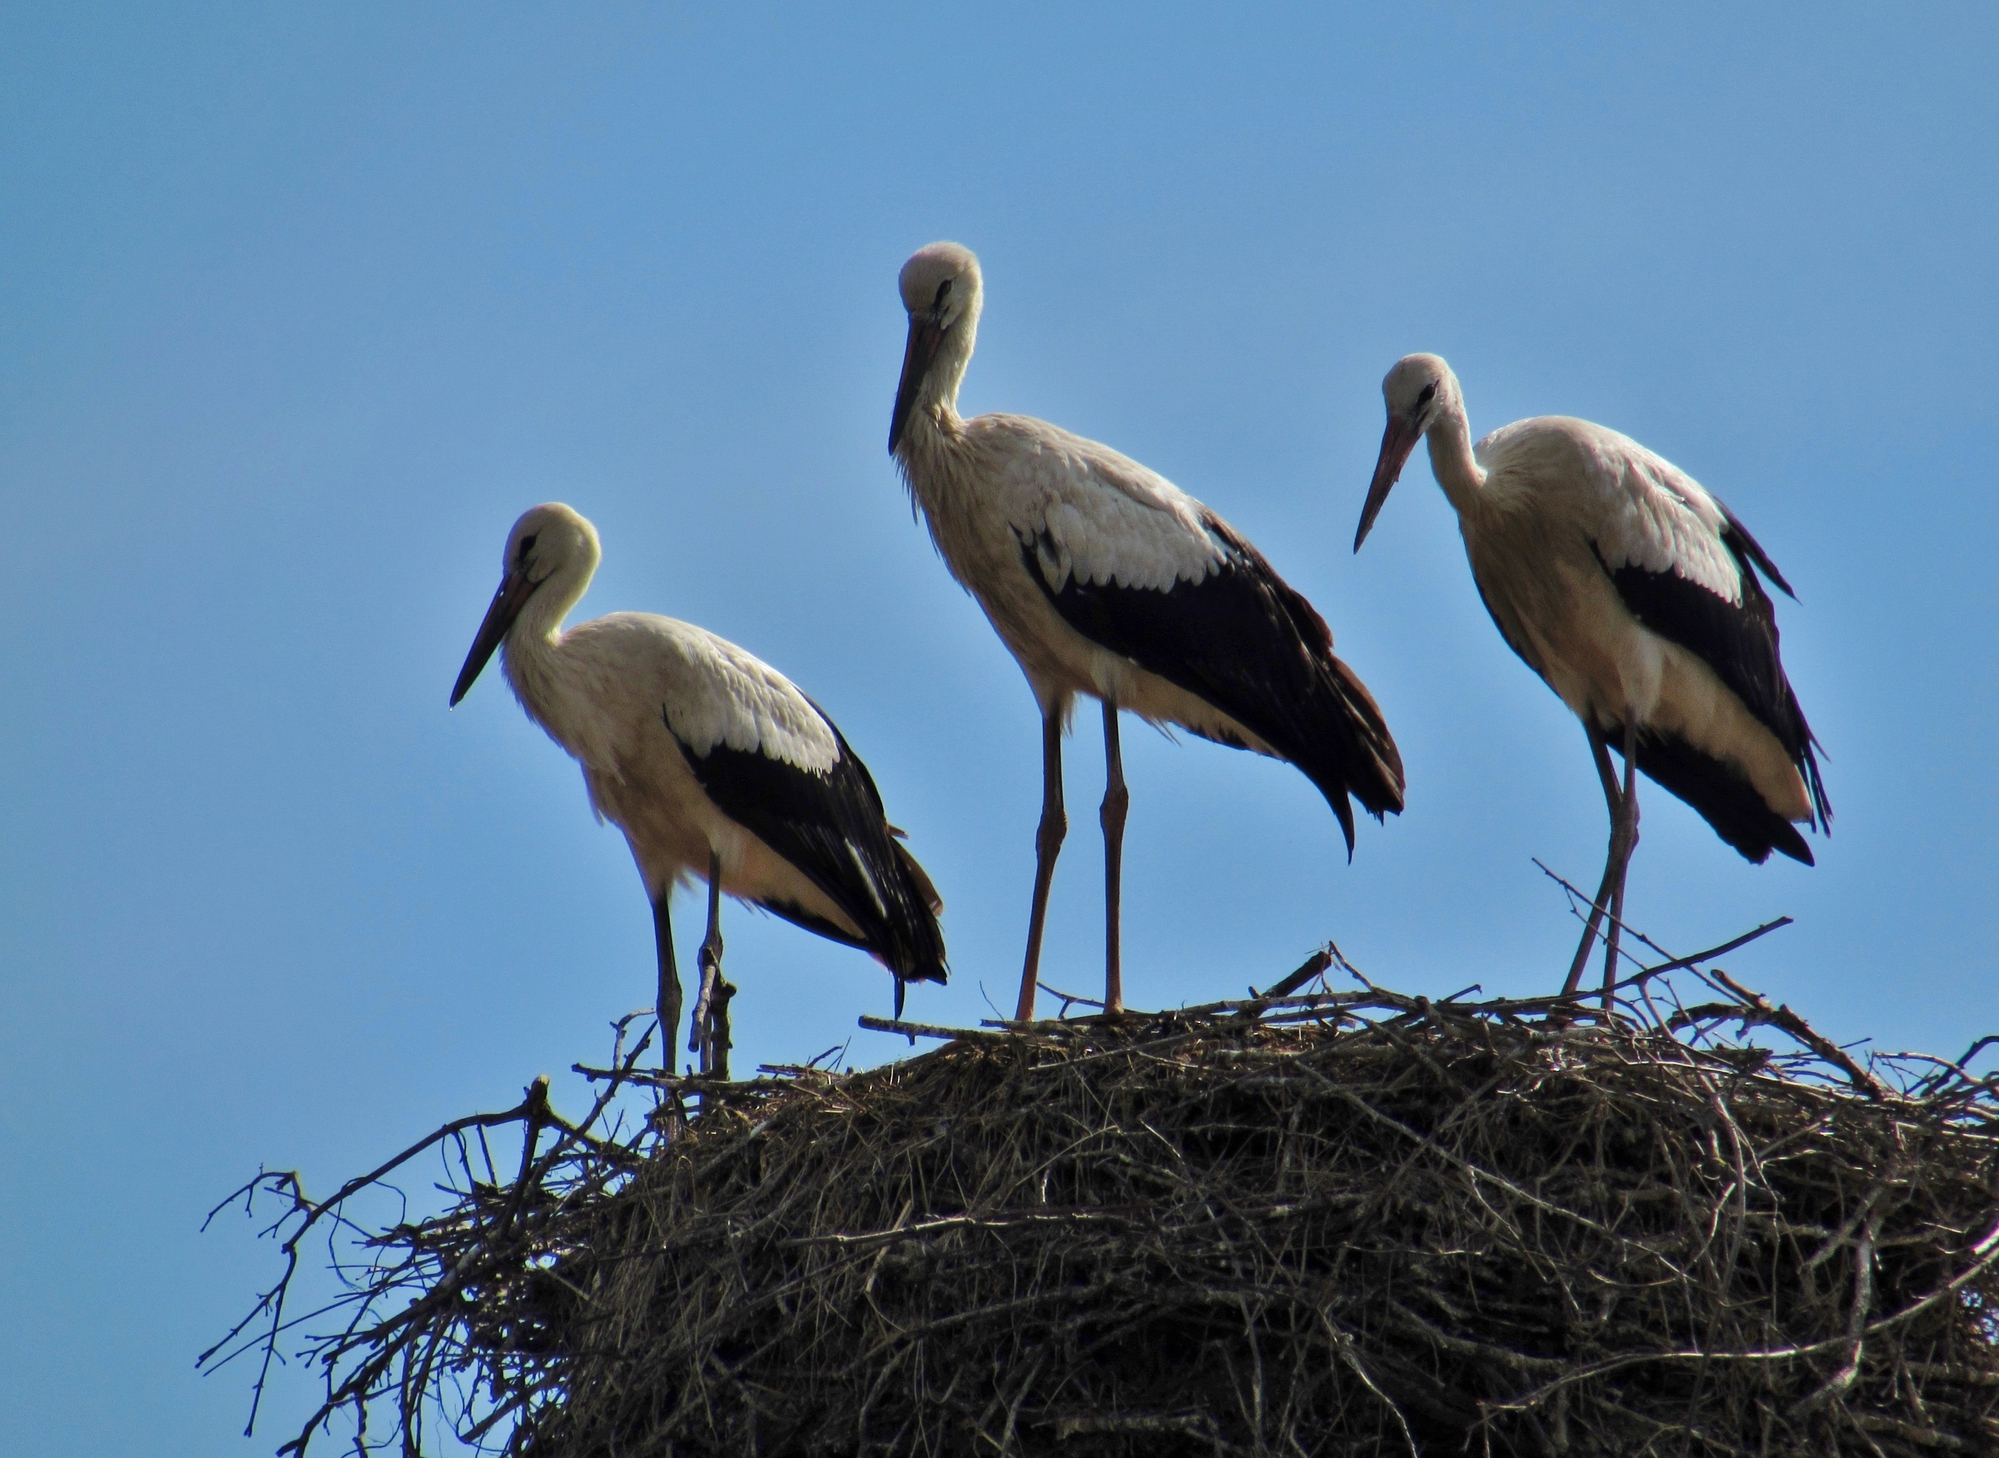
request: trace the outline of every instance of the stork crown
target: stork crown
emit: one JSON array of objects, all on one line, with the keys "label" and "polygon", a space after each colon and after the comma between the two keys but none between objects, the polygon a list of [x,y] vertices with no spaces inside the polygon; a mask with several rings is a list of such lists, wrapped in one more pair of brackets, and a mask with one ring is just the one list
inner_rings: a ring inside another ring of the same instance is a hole
[{"label": "stork crown", "polygon": [[904,263],[898,279],[903,305],[912,318],[924,317],[942,331],[949,331],[968,318],[975,327],[982,304],[982,278],[978,258],[971,250],[955,242],[941,241],[918,250]]},{"label": "stork crown", "polygon": [[592,523],[565,503],[555,502],[534,506],[519,518],[509,532],[503,562],[503,575],[524,577],[532,591],[517,620],[517,627],[540,638],[553,631],[585,592],[601,559],[600,538]]},{"label": "stork crown", "polygon": [[1382,382],[1384,400],[1390,415],[1407,423],[1412,430],[1419,434],[1454,411],[1463,416],[1462,394],[1457,378],[1445,360],[1433,354],[1417,353],[1403,357],[1391,369]]}]

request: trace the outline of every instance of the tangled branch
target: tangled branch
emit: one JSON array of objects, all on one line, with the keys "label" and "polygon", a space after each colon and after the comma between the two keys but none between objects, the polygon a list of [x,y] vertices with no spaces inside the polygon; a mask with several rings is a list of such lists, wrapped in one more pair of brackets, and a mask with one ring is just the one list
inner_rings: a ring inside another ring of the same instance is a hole
[{"label": "tangled branch", "polygon": [[[450,1209],[373,1233],[346,1326],[306,1345],[328,1374],[327,1401],[287,1453],[347,1411],[362,1449],[420,1450],[423,1407],[451,1413],[457,1436],[510,1454],[991,1453],[1985,1453],[1999,1448],[1999,1090],[1960,1059],[1853,1057],[1699,957],[1634,971],[1609,1015],[1559,1000],[1409,997],[1366,981],[1330,946],[1290,977],[1249,998],[1168,1012],[949,1029],[864,1018],[863,1024],[944,1043],[922,1057],[854,1075],[796,1066],[733,1084],[659,1075],[626,1056],[584,1071],[602,1090],[588,1120],[563,1124],[535,1091],[509,1112],[458,1122],[391,1162],[505,1122],[525,1130],[517,1172],[463,1182]],[[286,1281],[303,1235],[366,1181],[314,1206],[287,1175],[248,1186],[287,1198]],[[231,1339],[268,1359],[285,1331],[282,1281]],[[656,1101],[652,1118],[614,1137],[599,1131],[616,1095],[635,1090]],[[1725,1038],[1728,1027],[1786,1035],[1794,1051]],[[379,1407],[392,1436],[371,1439],[366,1416]]]}]

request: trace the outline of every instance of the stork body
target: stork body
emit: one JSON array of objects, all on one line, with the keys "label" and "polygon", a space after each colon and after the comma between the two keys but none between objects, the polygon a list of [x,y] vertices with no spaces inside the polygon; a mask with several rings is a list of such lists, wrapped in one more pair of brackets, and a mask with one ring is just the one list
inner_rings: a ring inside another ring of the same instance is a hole
[{"label": "stork body", "polygon": [[[1637,839],[1636,769],[1642,771],[1702,815],[1724,841],[1757,864],[1775,850],[1809,865],[1814,858],[1796,823],[1829,830],[1830,812],[1817,762],[1816,742],[1781,663],[1775,611],[1757,571],[1788,595],[1790,586],[1739,520],[1686,473],[1626,436],[1578,418],[1542,417],[1515,422],[1472,444],[1459,383],[1444,360],[1415,354],[1400,361],[1383,382],[1389,422],[1355,543],[1358,550],[1418,438],[1427,438],[1434,474],[1456,512],[1480,596],[1504,638],[1583,721],[1614,827],[1606,872],[1564,990],[1572,993],[1607,910],[1606,989],[1614,982],[1625,873]],[[1617,747],[1625,762],[1621,786],[1607,754]]]},{"label": "stork body", "polygon": [[654,908],[659,965],[659,1013],[669,1068],[681,1003],[667,907],[675,886],[697,874],[709,883],[709,924],[701,955],[702,985],[690,1044],[713,1069],[710,1012],[722,992],[719,898],[725,892],[836,941],[872,952],[895,975],[898,1013],[905,981],[946,979],[939,899],[926,876],[886,822],[875,783],[830,719],[785,677],[744,650],[692,624],[650,614],[616,613],[563,630],[562,621],[587,588],[601,553],[593,526],[567,506],[550,503],[523,514],[508,536],[503,580],[452,694],[455,706],[498,647],[510,685],[528,715],[581,764],[593,810],[623,830]]},{"label": "stork body", "polygon": [[899,279],[910,330],[889,445],[951,573],[978,601],[1027,677],[1043,716],[1044,803],[1037,843],[1037,874],[1017,1017],[1031,1018],[1049,885],[1065,829],[1059,739],[1076,696],[1096,697],[1103,707],[1108,784],[1101,812],[1106,852],[1106,1008],[1121,1008],[1120,941],[1121,846],[1128,796],[1122,777],[1117,711],[1296,764],[1321,791],[1339,820],[1351,855],[1355,828],[1350,795],[1377,817],[1403,807],[1400,757],[1369,691],[1332,650],[1331,634],[1315,610],[1222,518],[1162,477],[1112,449],[1033,418],[999,413],[964,420],[955,407],[982,305],[982,280],[975,255],[956,244],[934,244],[911,257]]}]

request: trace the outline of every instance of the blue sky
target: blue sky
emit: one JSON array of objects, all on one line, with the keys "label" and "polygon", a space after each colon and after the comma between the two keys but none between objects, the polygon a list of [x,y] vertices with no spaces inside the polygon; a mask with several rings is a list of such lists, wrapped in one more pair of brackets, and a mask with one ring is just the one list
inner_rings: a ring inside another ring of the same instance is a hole
[{"label": "blue sky", "polygon": [[[1413,991],[1544,989],[1559,980],[1575,931],[1531,856],[1585,879],[1600,868],[1606,824],[1580,729],[1485,619],[1449,511],[1418,457],[1360,558],[1348,550],[1381,427],[1380,375],[1406,351],[1442,352],[1462,376],[1475,432],[1541,412],[1599,419],[1680,463],[1735,507],[1801,594],[1779,606],[1787,665],[1822,741],[1837,821],[1816,868],[1746,865],[1661,791],[1648,794],[1630,915],[1669,947],[1694,949],[1786,912],[1799,923],[1727,963],[1840,1038],[1952,1053],[1999,1024],[1993,459],[1998,23],[1991,8],[1661,7],[602,7],[556,19],[518,7],[7,7],[0,11],[0,879],[0,1224],[13,1254],[0,1354],[19,1399],[0,1410],[6,1452],[269,1452],[309,1396],[305,1373],[283,1373],[264,1428],[242,1441],[247,1377],[196,1378],[191,1361],[275,1268],[240,1220],[198,1237],[202,1211],[264,1161],[326,1188],[452,1115],[512,1103],[523,1083],[602,1056],[610,1019],[651,999],[650,918],[621,838],[590,820],[578,774],[489,675],[455,713],[444,702],[522,508],[562,498],[600,526],[606,563],[581,611],[660,610],[738,640],[805,686],[844,727],[947,899],[953,983],[913,994],[911,1016],[966,1023],[1010,1003],[1024,929],[1039,775],[1034,706],[1017,670],[914,524],[884,445],[903,332],[894,273],[915,246],[949,236],[981,252],[989,300],[964,406],[1037,413],[1143,459],[1232,519],[1321,610],[1384,708],[1410,768],[1409,812],[1363,831],[1351,867],[1320,797],[1287,766],[1128,728],[1127,993],[1140,1006],[1222,997],[1287,970],[1330,935],[1369,973]],[[803,1058],[851,1038],[855,1063],[899,1053],[853,1019],[889,1007],[889,980],[861,956],[739,910],[726,920],[740,1062]],[[1068,753],[1072,834],[1056,885],[1045,978],[1088,992],[1100,979],[1099,741],[1091,718]]]}]

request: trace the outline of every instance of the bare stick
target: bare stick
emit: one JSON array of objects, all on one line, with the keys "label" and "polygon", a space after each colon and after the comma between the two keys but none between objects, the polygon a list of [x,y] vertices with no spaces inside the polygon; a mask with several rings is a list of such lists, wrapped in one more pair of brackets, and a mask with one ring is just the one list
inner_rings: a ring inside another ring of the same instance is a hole
[{"label": "bare stick", "polygon": [[1874,1099],[1885,1099],[1889,1092],[1873,1075],[1862,1068],[1842,1049],[1815,1031],[1786,1005],[1772,1006],[1764,996],[1745,987],[1717,967],[1708,973],[1745,1003],[1763,1015],[1762,1020],[1785,1031],[1826,1061],[1840,1068],[1847,1076],[1854,1087]]}]

